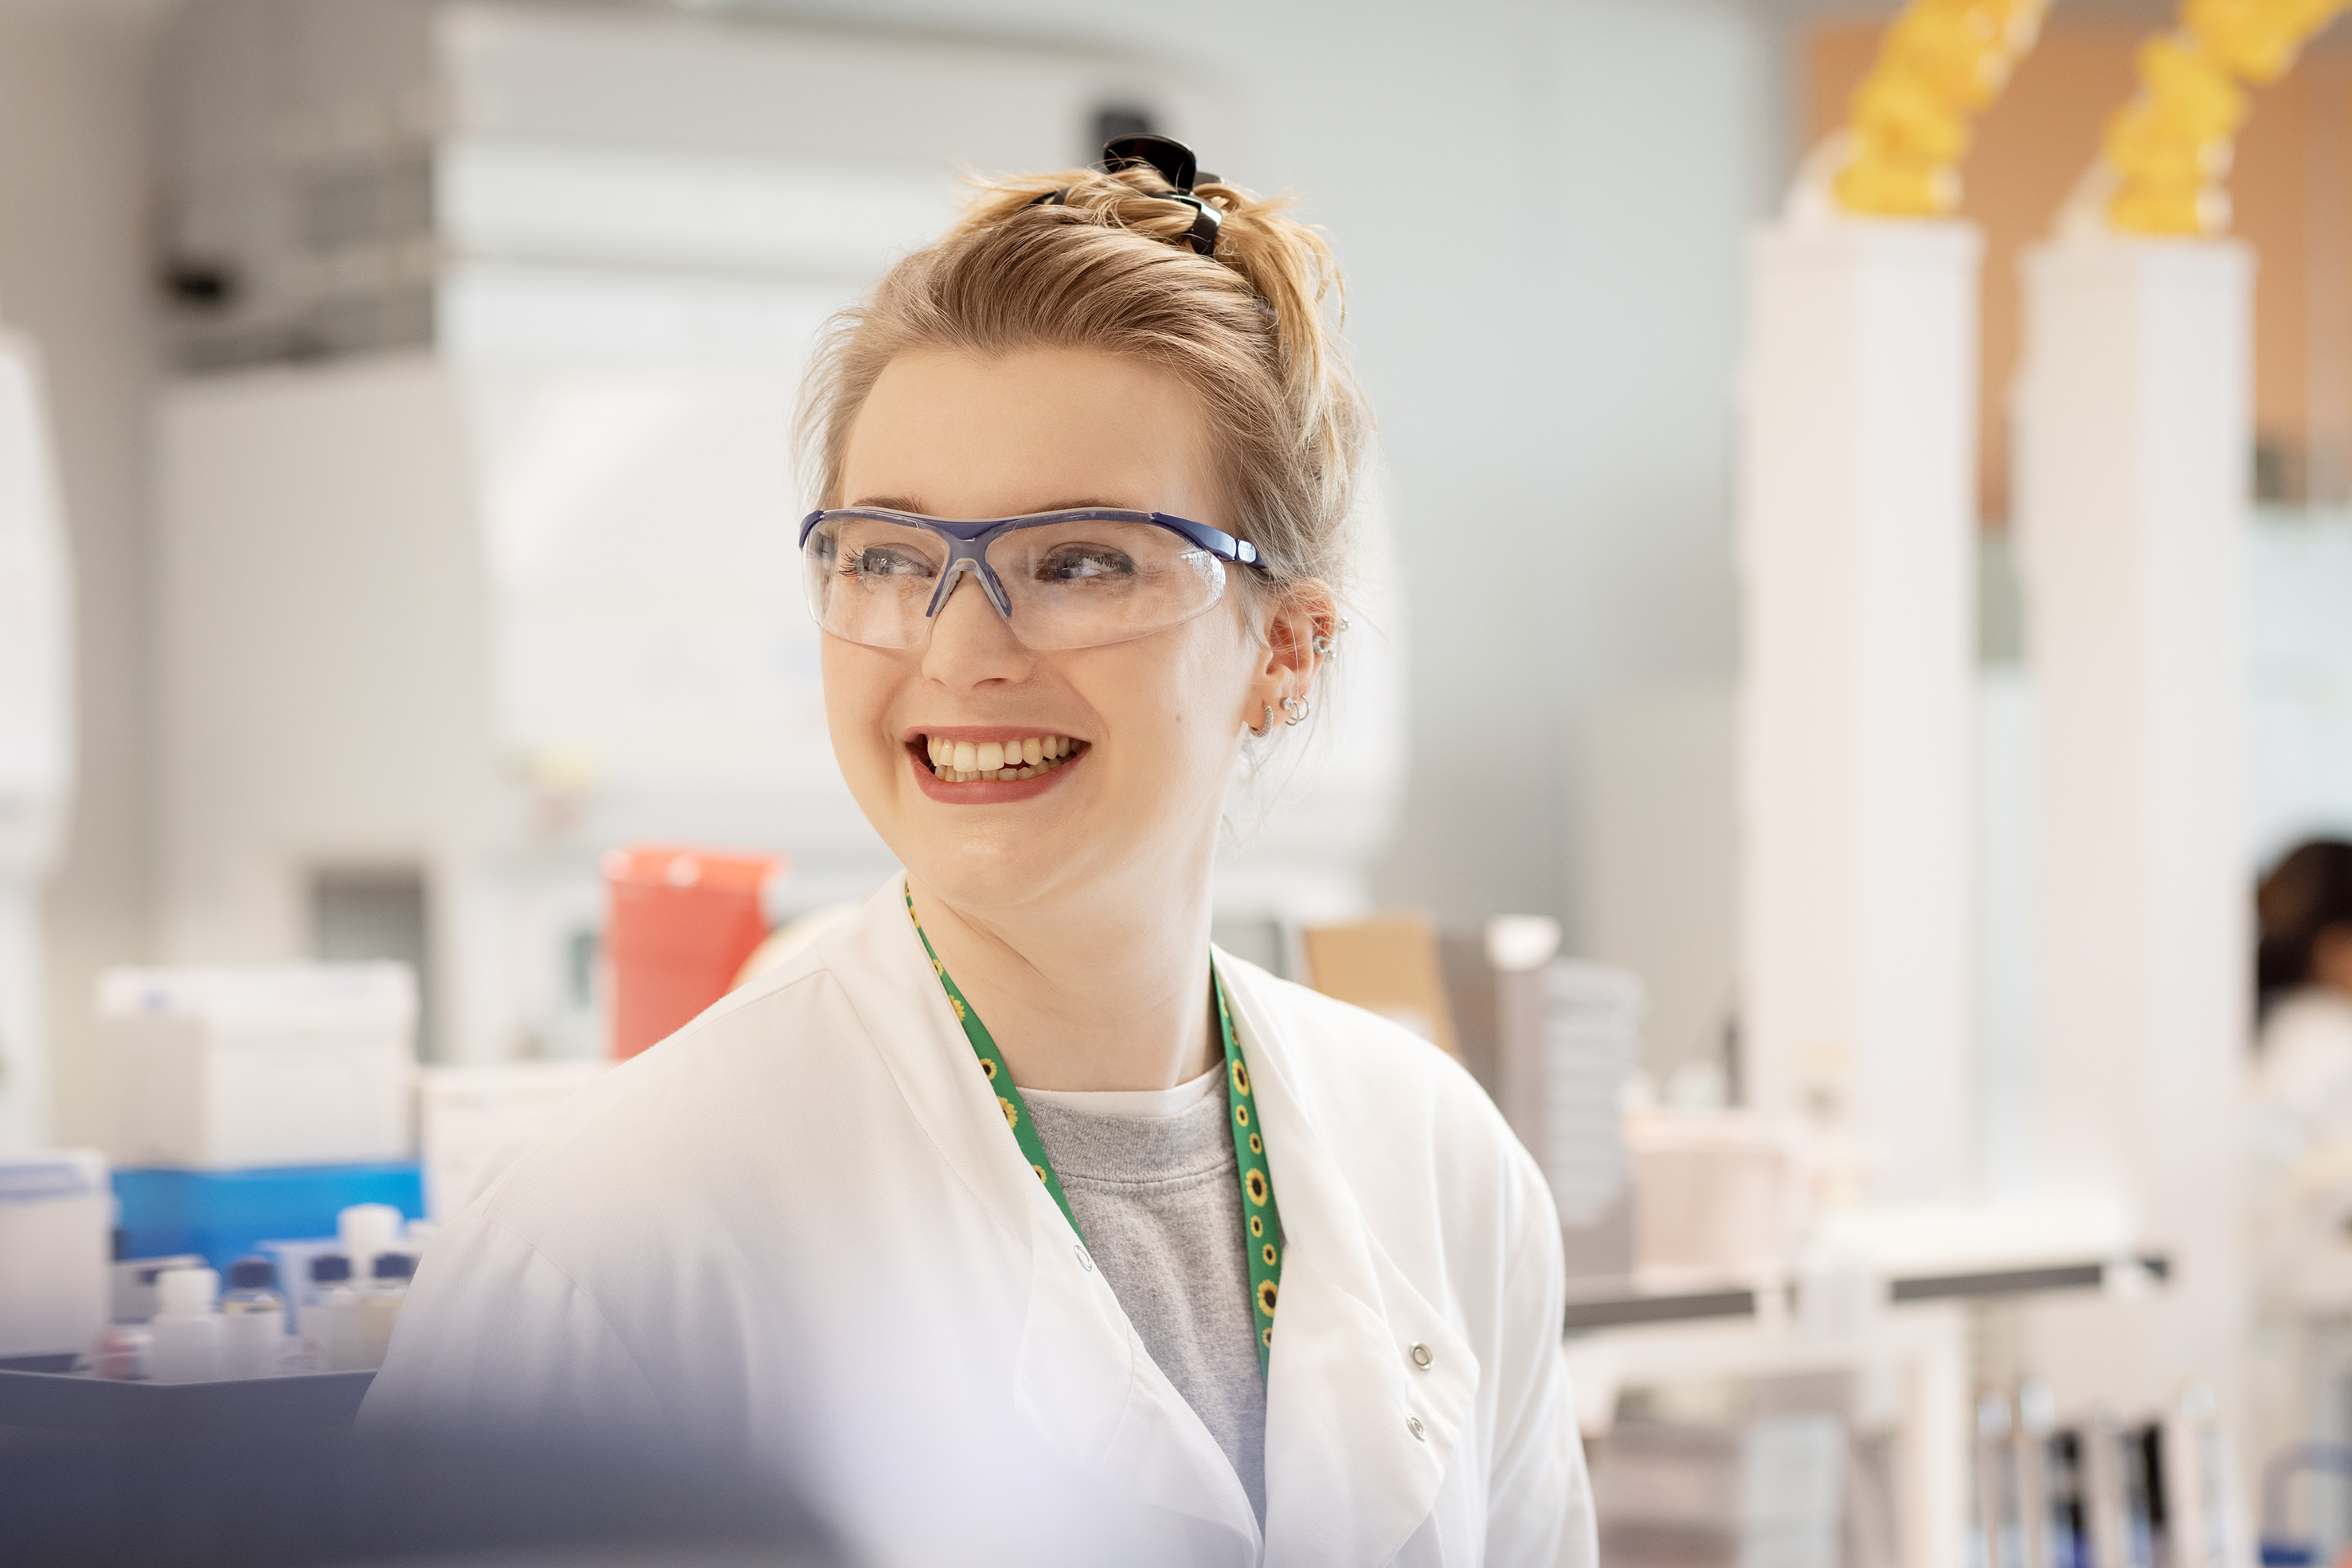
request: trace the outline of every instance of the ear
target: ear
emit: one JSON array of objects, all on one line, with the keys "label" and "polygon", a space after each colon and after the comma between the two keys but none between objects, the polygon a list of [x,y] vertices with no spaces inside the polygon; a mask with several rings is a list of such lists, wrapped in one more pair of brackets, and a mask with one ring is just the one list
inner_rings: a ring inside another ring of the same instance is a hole
[{"label": "ear", "polygon": [[1263,625],[1263,657],[1251,684],[1243,717],[1244,725],[1255,727],[1269,706],[1280,719],[1285,701],[1308,697],[1314,690],[1324,655],[1318,651],[1318,641],[1325,646],[1337,636],[1339,621],[1336,600],[1328,585],[1317,579],[1306,579],[1285,589],[1267,610]]}]

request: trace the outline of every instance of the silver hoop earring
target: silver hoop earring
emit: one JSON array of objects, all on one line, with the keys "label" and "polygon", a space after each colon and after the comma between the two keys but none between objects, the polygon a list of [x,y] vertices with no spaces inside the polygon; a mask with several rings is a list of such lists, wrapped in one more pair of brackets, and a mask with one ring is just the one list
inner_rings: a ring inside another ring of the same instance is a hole
[{"label": "silver hoop earring", "polygon": [[1274,709],[1271,705],[1264,706],[1261,724],[1256,727],[1244,726],[1247,732],[1255,738],[1265,739],[1269,734],[1273,725]]},{"label": "silver hoop earring", "polygon": [[1349,628],[1349,622],[1346,617],[1337,619],[1334,633],[1328,634],[1318,633],[1312,641],[1313,650],[1318,657],[1325,658],[1331,656],[1336,647],[1337,636],[1346,632]]},{"label": "silver hoop earring", "polygon": [[1285,721],[1286,726],[1296,726],[1306,721],[1311,714],[1311,706],[1309,699],[1303,697],[1286,697],[1283,699],[1282,706],[1288,716]]}]

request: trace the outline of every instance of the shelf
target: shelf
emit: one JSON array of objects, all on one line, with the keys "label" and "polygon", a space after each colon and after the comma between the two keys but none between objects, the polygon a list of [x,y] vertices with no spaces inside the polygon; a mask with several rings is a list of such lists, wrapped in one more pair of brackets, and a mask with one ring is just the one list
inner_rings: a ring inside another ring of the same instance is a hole
[{"label": "shelf", "polygon": [[[1565,1332],[1574,1334],[1617,1327],[1754,1318],[1759,1315],[1759,1299],[1765,1290],[1781,1291],[1792,1308],[1795,1286],[1768,1286],[1685,1291],[1631,1292],[1570,1299],[1566,1310]],[[2020,1295],[2103,1289],[2112,1264],[2105,1260],[2085,1260],[1897,1278],[1889,1281],[1888,1301],[1895,1304],[1979,1300]],[[2131,1260],[2158,1282],[2169,1278],[2169,1258],[2151,1253]]]}]

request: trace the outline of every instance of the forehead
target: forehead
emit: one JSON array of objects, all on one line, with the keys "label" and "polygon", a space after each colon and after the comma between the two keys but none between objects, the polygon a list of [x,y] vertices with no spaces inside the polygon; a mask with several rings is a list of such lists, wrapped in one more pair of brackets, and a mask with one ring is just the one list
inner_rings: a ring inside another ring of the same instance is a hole
[{"label": "forehead", "polygon": [[900,354],[883,370],[858,414],[844,457],[843,504],[888,502],[939,517],[998,517],[1080,504],[1113,505],[1198,517],[1208,507],[1202,423],[1193,392],[1172,373],[1141,360],[1084,350],[1040,349],[992,356],[929,350]]}]

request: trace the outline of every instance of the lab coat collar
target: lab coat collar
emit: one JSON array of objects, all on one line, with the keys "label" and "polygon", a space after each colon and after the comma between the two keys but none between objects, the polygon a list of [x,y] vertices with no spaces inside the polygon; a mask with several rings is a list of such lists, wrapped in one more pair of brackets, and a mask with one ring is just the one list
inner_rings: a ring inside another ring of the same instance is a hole
[{"label": "lab coat collar", "polygon": [[[1290,1036],[1273,978],[1223,952],[1216,954],[1252,1077],[1284,1229],[1284,1268],[1268,1386],[1264,1560],[1291,1565],[1388,1563],[1428,1516],[1471,1409],[1480,1371],[1466,1342],[1386,1254],[1328,1148],[1307,1062]],[[1023,1159],[905,912],[896,877],[825,947],[825,956],[926,1135],[1030,1263],[1030,1302],[1014,1369],[1014,1406],[1064,1462],[1130,1497],[1201,1521],[1229,1538],[1234,1560],[1258,1559],[1261,1536],[1245,1492],[1213,1437],[1150,1358],[1062,1214]],[[1426,1368],[1414,1363],[1415,1343],[1431,1353]]]}]

